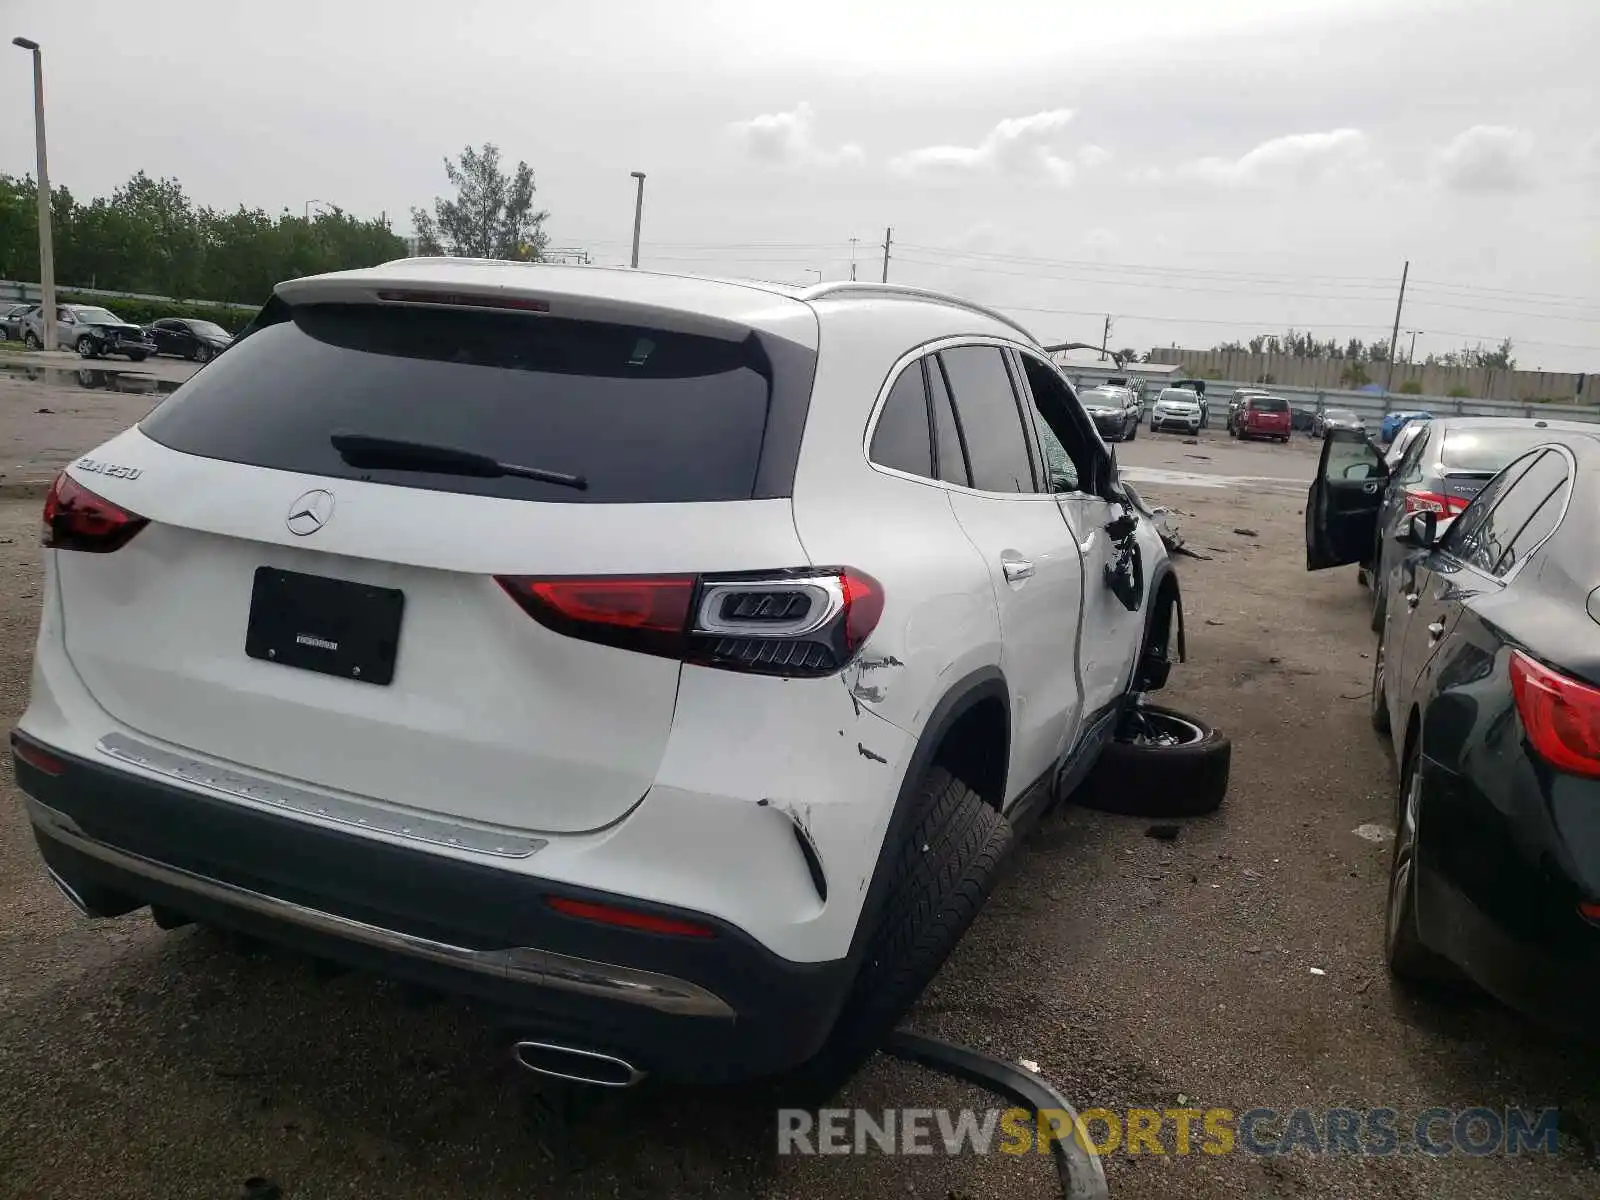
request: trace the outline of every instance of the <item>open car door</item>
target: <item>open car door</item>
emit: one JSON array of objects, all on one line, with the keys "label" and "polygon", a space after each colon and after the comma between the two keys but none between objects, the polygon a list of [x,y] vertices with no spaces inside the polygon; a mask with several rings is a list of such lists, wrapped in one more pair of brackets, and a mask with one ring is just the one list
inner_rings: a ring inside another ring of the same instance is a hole
[{"label": "open car door", "polygon": [[1389,478],[1381,450],[1361,431],[1333,428],[1326,431],[1318,468],[1305,504],[1307,570],[1317,570],[1364,561],[1370,555]]}]

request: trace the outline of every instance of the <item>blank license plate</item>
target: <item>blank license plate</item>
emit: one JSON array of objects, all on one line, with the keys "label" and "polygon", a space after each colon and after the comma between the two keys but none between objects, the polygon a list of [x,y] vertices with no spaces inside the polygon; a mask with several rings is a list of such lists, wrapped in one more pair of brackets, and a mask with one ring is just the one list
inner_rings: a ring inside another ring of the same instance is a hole
[{"label": "blank license plate", "polygon": [[246,639],[246,653],[253,658],[379,685],[389,685],[394,675],[405,594],[400,590],[259,566],[255,573]]}]

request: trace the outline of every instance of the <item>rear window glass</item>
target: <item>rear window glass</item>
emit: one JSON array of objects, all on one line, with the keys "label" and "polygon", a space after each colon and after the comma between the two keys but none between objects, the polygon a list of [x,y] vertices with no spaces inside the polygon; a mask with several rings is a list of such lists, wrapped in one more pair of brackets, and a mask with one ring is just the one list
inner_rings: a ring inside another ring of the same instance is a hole
[{"label": "rear window glass", "polygon": [[[319,304],[292,309],[289,319],[258,327],[157,407],[139,426],[148,437],[183,453],[288,471],[506,498],[561,502],[681,502],[749,499],[755,492],[769,405],[771,367],[757,338],[736,342],[646,328],[525,315]],[[518,465],[580,475],[589,483],[583,491],[534,480],[350,467],[329,442],[335,432],[446,446]]]},{"label": "rear window glass", "polygon": [[1282,413],[1290,410],[1287,402],[1281,398],[1256,396],[1249,399],[1251,410],[1261,412]]},{"label": "rear window glass", "polygon": [[1530,449],[1558,439],[1550,429],[1497,428],[1480,430],[1452,429],[1447,431],[1440,448],[1440,462],[1445,471],[1479,472],[1493,474]]}]

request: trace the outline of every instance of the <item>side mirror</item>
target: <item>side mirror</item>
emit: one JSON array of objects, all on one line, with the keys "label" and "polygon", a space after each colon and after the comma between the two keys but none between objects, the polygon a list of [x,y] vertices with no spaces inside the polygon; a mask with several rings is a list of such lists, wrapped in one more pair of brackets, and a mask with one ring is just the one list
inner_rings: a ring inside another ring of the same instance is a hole
[{"label": "side mirror", "polygon": [[1424,549],[1429,549],[1436,545],[1438,538],[1438,517],[1434,511],[1421,511],[1412,514],[1404,524],[1397,540],[1403,545]]}]

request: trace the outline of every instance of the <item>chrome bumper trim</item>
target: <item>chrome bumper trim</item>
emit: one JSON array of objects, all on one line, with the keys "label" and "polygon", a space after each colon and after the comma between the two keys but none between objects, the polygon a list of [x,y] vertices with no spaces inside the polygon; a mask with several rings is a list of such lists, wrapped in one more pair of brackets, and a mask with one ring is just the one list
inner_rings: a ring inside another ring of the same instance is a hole
[{"label": "chrome bumper trim", "polygon": [[324,819],[371,832],[507,858],[527,858],[548,844],[547,839],[499,832],[435,817],[404,815],[370,801],[346,797],[334,797],[211,764],[160,748],[118,732],[102,737],[96,747],[103,754],[193,786],[233,797],[264,803],[300,815]]},{"label": "chrome bumper trim", "polygon": [[735,1013],[724,1000],[699,986],[661,974],[593,961],[528,947],[488,950],[462,948],[311,908],[176,868],[107,845],[85,834],[71,817],[27,797],[30,819],[39,832],[76,851],[141,877],[303,928],[408,956],[528,985],[622,1002],[676,1015],[732,1019]]}]

